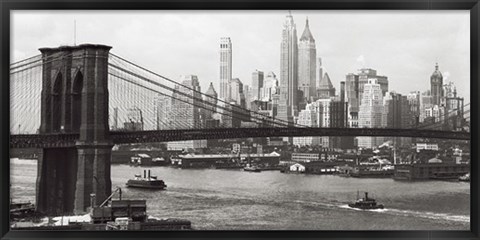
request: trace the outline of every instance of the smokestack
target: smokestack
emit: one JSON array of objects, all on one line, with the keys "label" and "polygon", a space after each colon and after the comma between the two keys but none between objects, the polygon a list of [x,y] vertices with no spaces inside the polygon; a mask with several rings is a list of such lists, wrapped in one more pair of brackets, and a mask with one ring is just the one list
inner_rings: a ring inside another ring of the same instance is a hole
[{"label": "smokestack", "polygon": [[144,170],[144,178],[146,178],[146,170]]},{"label": "smokestack", "polygon": [[91,193],[90,196],[91,206],[92,208],[96,207],[96,195],[95,193]]},{"label": "smokestack", "polygon": [[368,198],[368,192],[365,192],[365,200],[369,199]]}]

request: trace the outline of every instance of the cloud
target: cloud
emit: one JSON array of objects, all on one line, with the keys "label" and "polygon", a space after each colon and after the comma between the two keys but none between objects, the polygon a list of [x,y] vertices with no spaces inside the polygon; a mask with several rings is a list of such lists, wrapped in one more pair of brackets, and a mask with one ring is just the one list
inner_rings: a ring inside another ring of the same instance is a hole
[{"label": "cloud", "polygon": [[360,55],[356,60],[357,62],[362,68],[365,67],[366,63],[364,55]]},{"label": "cloud", "polygon": [[450,75],[450,72],[448,71],[446,71],[442,73],[443,79],[445,82],[449,79]]}]

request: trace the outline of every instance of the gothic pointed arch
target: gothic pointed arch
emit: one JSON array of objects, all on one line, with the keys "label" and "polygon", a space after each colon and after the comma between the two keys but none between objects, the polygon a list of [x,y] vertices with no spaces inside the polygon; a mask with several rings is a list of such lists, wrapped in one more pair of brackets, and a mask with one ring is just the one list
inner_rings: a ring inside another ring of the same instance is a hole
[{"label": "gothic pointed arch", "polygon": [[61,98],[63,90],[64,81],[63,76],[60,71],[58,72],[55,77],[54,79],[52,91],[52,115],[51,113],[52,121],[52,131],[55,132],[59,132],[61,128],[61,117],[62,103]]},{"label": "gothic pointed arch", "polygon": [[72,92],[71,97],[72,95],[72,131],[75,132],[79,132],[81,123],[81,106],[82,98],[83,82],[84,78],[82,72],[78,69],[73,80]]}]

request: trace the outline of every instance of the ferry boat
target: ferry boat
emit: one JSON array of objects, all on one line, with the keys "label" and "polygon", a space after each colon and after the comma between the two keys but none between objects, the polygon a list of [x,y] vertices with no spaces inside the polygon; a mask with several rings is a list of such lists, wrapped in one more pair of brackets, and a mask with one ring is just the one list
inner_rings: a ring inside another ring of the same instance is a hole
[{"label": "ferry boat", "polygon": [[357,199],[355,203],[348,204],[349,207],[354,208],[366,210],[375,209],[382,209],[385,207],[381,204],[377,204],[375,200],[376,199],[370,198],[368,196],[368,192],[365,192],[365,197],[363,198],[359,198],[358,195],[358,191],[357,194]]},{"label": "ferry boat", "polygon": [[127,187],[138,188],[157,189],[162,190],[166,188],[167,186],[164,182],[163,180],[160,180],[155,176],[150,175],[150,170],[148,170],[148,177],[147,174],[147,170],[144,170],[144,177],[142,178],[140,174],[136,174],[134,179],[129,179],[126,184]]},{"label": "ferry boat", "polygon": [[461,181],[470,182],[470,173],[468,173],[464,175],[459,177],[458,180]]}]

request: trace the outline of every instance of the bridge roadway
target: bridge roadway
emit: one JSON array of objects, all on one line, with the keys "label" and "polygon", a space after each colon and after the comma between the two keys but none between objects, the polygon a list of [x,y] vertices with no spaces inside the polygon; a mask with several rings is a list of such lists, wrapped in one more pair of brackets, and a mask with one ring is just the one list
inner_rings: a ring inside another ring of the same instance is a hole
[{"label": "bridge roadway", "polygon": [[[432,138],[462,140],[470,140],[471,134],[468,132],[457,132],[433,130],[405,129],[370,128],[293,128],[232,128],[210,129],[167,130],[141,131],[128,131],[123,132],[115,131],[110,132],[111,138],[114,144],[141,143],[190,140],[211,139],[245,138],[256,137],[288,137],[311,136],[378,136],[401,137]],[[60,133],[56,134],[42,134],[10,135],[10,148],[51,148],[74,147],[79,135],[80,134],[70,133]]]}]

